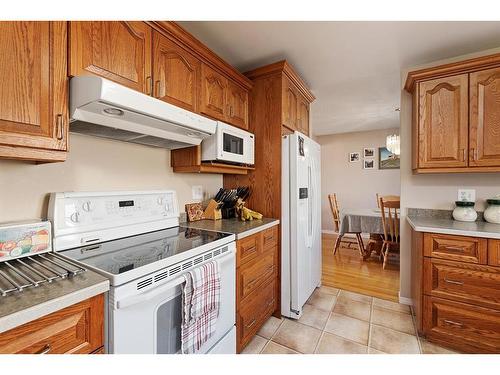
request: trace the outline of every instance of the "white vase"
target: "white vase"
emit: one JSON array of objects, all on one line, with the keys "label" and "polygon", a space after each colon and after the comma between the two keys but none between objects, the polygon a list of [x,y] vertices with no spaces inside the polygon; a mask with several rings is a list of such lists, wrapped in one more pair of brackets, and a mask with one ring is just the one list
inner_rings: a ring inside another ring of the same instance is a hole
[{"label": "white vase", "polygon": [[477,217],[477,213],[474,209],[473,207],[463,207],[457,206],[453,211],[452,215],[453,215],[454,220],[466,222],[472,222],[476,221]]},{"label": "white vase", "polygon": [[487,201],[489,205],[488,206],[484,213],[484,217],[486,221],[496,224],[500,224],[500,203],[499,199],[488,199]]}]

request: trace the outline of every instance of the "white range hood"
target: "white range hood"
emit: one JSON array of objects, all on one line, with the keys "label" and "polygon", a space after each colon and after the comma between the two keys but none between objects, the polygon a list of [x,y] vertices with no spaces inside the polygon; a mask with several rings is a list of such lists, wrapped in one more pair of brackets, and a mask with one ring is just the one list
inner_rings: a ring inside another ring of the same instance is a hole
[{"label": "white range hood", "polygon": [[102,78],[93,76],[78,76],[70,79],[70,132],[84,134],[170,149],[182,148],[200,144],[202,140],[215,133],[216,129],[216,121],[207,118]]}]

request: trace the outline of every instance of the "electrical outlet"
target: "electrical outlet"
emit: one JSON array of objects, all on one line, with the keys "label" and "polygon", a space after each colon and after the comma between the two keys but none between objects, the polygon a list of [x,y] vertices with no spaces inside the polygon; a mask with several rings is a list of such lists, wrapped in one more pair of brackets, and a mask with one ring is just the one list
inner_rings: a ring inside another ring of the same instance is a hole
[{"label": "electrical outlet", "polygon": [[203,199],[203,186],[199,185],[195,185],[197,186],[192,186],[192,199],[202,201]]},{"label": "electrical outlet", "polygon": [[459,189],[458,192],[458,201],[462,201],[475,202],[476,198],[476,193],[475,189]]}]

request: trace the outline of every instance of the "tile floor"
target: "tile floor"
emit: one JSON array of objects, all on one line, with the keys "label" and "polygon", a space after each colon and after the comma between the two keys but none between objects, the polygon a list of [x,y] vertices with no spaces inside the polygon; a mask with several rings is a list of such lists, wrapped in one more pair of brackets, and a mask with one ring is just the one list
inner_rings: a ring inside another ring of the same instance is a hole
[{"label": "tile floor", "polygon": [[413,317],[408,306],[385,300],[360,294],[328,287],[320,287],[314,292],[305,305],[303,315],[298,321],[284,318],[280,319],[273,317],[268,320],[254,338],[244,350],[243,354],[313,354],[434,354],[450,354],[454,352],[423,340],[417,336]]}]

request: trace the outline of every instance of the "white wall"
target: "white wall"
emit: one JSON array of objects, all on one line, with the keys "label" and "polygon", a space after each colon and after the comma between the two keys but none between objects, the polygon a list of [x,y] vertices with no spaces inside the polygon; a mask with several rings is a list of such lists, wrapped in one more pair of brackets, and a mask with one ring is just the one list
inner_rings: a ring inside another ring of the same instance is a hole
[{"label": "white wall", "polygon": [[[336,193],[339,201],[340,208],[377,208],[375,193],[386,195],[400,195],[400,169],[384,170],[378,170],[378,147],[385,147],[387,134],[399,134],[399,129],[385,129],[373,131],[347,133],[316,137],[317,141],[321,146],[322,229],[326,231],[333,231],[333,225],[331,212],[327,196],[332,193]],[[362,154],[365,147],[372,147],[376,149],[374,170],[363,170]],[[360,152],[361,158],[360,162],[350,163],[348,157],[350,152]]]},{"label": "white wall", "polygon": [[205,193],[213,194],[222,184],[222,175],[173,173],[170,164],[170,151],[156,148],[86,136],[71,134],[70,141],[70,150],[67,161],[60,163],[42,164],[38,165],[18,161],[0,160],[0,222],[5,222],[45,217],[47,209],[48,193],[64,191],[146,190],[151,189],[175,189],[178,195],[180,211],[184,212],[184,204],[191,201],[191,185],[203,185]]},{"label": "white wall", "polygon": [[[407,208],[453,209],[455,200],[457,200],[457,190],[461,187],[476,189],[476,209],[485,210],[485,199],[500,193],[500,173],[469,173],[418,175],[412,174],[411,165],[411,123],[412,103],[410,94],[402,89],[401,96],[400,130],[401,134],[401,205],[404,215]],[[401,246],[401,257],[400,296],[409,298],[411,293],[410,286],[411,255],[410,228],[406,221],[402,219]],[[500,48],[453,58],[403,70],[401,76],[401,87],[403,87],[406,80],[407,72],[413,70],[495,53],[500,52]]]}]

